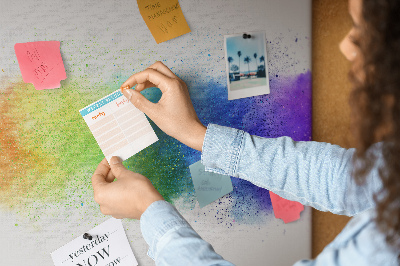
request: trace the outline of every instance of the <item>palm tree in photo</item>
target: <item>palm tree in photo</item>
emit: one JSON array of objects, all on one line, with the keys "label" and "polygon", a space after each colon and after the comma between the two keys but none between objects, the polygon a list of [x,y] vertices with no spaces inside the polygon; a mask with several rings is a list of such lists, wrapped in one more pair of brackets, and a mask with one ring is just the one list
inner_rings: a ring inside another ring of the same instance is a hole
[{"label": "palm tree in photo", "polygon": [[236,64],[233,64],[230,69],[232,72],[238,72],[239,68]]},{"label": "palm tree in photo", "polygon": [[[241,51],[239,51],[237,52],[239,59],[239,77],[240,77],[240,58],[242,54]],[[240,79],[240,78],[239,78],[239,79]]]},{"label": "palm tree in photo", "polygon": [[264,62],[264,70],[266,70],[265,65],[265,60],[264,56],[261,56],[259,59],[261,64],[261,62]]},{"label": "palm tree in photo", "polygon": [[228,69],[230,70],[231,69],[230,64],[233,60],[233,59],[230,55],[228,58],[228,67],[229,65]]},{"label": "palm tree in photo", "polygon": [[256,67],[255,70],[257,73],[257,68],[258,70],[257,65],[257,53],[254,53],[253,55],[255,59],[255,63]]},{"label": "palm tree in photo", "polygon": [[248,56],[247,55],[244,59],[244,61],[247,65],[248,63],[248,76],[250,79],[250,77],[249,63],[251,62],[251,58]]}]

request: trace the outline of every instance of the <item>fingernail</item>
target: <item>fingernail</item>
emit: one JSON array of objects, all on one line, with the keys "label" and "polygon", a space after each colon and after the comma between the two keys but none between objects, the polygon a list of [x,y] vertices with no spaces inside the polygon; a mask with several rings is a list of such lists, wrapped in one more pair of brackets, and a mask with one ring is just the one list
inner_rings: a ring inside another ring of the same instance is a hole
[{"label": "fingernail", "polygon": [[118,164],[122,162],[122,159],[120,158],[121,157],[113,156],[110,161],[111,164]]},{"label": "fingernail", "polygon": [[121,92],[124,94],[125,98],[126,97],[130,100],[133,94],[132,90],[130,89],[126,89]]}]

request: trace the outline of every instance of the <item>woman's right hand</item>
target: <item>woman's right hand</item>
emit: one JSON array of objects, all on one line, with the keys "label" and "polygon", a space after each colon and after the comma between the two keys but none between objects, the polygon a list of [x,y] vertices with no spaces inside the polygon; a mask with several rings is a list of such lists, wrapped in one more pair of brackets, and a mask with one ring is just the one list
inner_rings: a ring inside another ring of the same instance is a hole
[{"label": "woman's right hand", "polygon": [[[206,127],[199,120],[191,102],[186,84],[179,78],[166,66],[162,62],[157,62],[145,70],[135,74],[128,78],[121,86],[121,90],[125,97],[129,99],[134,106],[143,112],[162,130],[167,134],[186,145],[195,149],[201,151],[206,131]],[[153,103],[146,99],[140,92],[151,87],[157,87],[162,91],[162,96],[158,103]],[[130,88],[136,85],[135,89]]]}]

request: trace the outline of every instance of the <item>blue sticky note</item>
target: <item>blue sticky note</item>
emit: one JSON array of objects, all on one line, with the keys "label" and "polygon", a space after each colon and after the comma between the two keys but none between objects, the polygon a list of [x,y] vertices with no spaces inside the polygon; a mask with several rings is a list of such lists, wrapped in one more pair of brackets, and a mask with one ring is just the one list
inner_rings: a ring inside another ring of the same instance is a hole
[{"label": "blue sticky note", "polygon": [[221,197],[233,191],[233,188],[230,176],[227,176],[205,171],[205,167],[199,161],[189,166],[191,174],[194,187],[196,192],[196,196],[198,201],[201,208],[207,205]]}]

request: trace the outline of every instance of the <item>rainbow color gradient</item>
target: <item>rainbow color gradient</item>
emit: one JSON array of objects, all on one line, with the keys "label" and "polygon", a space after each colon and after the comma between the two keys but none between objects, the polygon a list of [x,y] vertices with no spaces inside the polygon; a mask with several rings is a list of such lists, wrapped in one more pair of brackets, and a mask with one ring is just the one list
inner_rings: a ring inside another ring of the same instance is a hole
[{"label": "rainbow color gradient", "polygon": [[[39,201],[47,202],[51,209],[52,203],[61,203],[67,195],[67,183],[72,180],[81,187],[73,197],[79,197],[91,190],[90,176],[104,156],[78,110],[119,88],[115,82],[100,84],[94,89],[88,89],[85,85],[85,80],[73,80],[63,83],[62,89],[36,91],[31,84],[26,84],[21,81],[14,83],[7,83],[0,93],[0,206],[20,210],[28,215],[32,202]],[[227,91],[225,82],[203,82],[189,88],[193,104],[200,119],[205,125],[212,123],[241,129],[258,136],[267,137],[289,136],[298,141],[311,141],[311,71],[299,75],[291,77],[275,77],[270,79],[271,94],[229,101],[227,99]],[[200,160],[200,152],[193,150],[162,132],[155,124],[151,122],[159,141],[123,162],[130,170],[141,173],[150,179],[166,200],[172,202],[182,198],[189,206],[194,206],[196,200],[188,166]],[[217,201],[211,204],[225,209],[224,215],[231,217],[235,222],[254,223],[260,214],[273,213],[268,191],[243,180],[232,178],[234,191],[226,196],[229,200],[230,206],[217,206],[221,203]],[[160,89],[152,88],[145,91],[144,95],[155,103],[161,96]]]}]

